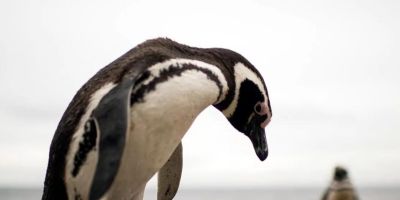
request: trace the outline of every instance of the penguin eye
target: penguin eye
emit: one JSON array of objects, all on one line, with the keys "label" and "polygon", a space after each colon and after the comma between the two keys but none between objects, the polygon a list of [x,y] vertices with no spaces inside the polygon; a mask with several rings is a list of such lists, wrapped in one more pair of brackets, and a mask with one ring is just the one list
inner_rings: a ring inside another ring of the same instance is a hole
[{"label": "penguin eye", "polygon": [[257,113],[261,113],[261,111],[262,107],[260,102],[258,102],[254,107],[254,111]]}]

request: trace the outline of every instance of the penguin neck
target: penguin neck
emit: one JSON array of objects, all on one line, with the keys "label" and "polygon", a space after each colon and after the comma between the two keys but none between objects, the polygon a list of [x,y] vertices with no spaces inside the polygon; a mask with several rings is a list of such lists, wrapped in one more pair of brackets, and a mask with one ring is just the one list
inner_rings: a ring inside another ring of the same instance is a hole
[{"label": "penguin neck", "polygon": [[345,179],[338,181],[340,180],[333,180],[331,183],[331,184],[330,188],[334,190],[344,189],[348,189],[352,188],[352,185],[350,179],[346,178]]}]

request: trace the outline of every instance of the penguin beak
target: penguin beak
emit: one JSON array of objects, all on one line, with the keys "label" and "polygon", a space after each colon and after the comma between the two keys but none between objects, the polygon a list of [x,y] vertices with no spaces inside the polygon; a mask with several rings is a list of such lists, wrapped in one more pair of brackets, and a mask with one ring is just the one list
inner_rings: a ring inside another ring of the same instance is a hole
[{"label": "penguin beak", "polygon": [[246,135],[248,136],[252,143],[255,151],[260,160],[263,161],[267,158],[268,154],[268,149],[264,126],[262,128],[262,124],[265,120],[265,116],[254,115],[251,119],[248,125],[248,130]]}]

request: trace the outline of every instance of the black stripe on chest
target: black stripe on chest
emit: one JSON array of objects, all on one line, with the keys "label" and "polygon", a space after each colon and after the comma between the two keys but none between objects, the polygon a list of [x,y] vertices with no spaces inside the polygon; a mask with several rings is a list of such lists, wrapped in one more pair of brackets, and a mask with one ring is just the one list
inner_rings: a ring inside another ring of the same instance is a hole
[{"label": "black stripe on chest", "polygon": [[[201,68],[195,65],[191,64],[182,64],[178,65],[170,65],[168,68],[160,70],[159,76],[150,81],[149,83],[140,85],[136,90],[135,88],[133,93],[132,91],[130,102],[130,106],[131,105],[138,102],[143,102],[143,99],[146,94],[150,92],[155,90],[157,85],[161,83],[165,82],[174,77],[179,76],[177,77],[182,76],[183,73],[187,71],[193,70],[204,73],[207,77],[210,80],[216,83],[217,86],[219,90],[218,100],[222,96],[223,86],[221,82],[215,74],[210,70],[205,68]],[[149,74],[149,72],[145,72],[145,74]]]}]

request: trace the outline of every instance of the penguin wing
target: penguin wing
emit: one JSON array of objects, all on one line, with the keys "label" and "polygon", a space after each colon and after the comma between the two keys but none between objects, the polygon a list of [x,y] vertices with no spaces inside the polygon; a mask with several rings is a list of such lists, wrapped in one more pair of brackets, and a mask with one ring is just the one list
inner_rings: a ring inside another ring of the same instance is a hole
[{"label": "penguin wing", "polygon": [[353,200],[359,200],[358,196],[356,192],[354,192],[353,195]]},{"label": "penguin wing", "polygon": [[157,199],[160,200],[169,200],[174,198],[179,187],[181,177],[182,169],[182,143],[180,143],[176,148],[175,150],[169,159],[160,170],[158,173],[158,184]]},{"label": "penguin wing", "polygon": [[327,200],[329,191],[330,191],[329,187],[328,189],[326,189],[321,199],[322,200]]},{"label": "penguin wing", "polygon": [[111,185],[117,173],[124,148],[126,135],[129,128],[130,114],[130,94],[135,80],[128,78],[123,78],[121,82],[107,93],[101,100],[96,108],[93,112],[91,117],[96,123],[99,137],[98,141],[99,145],[98,154],[98,160],[90,192],[90,199],[100,199],[109,188]]}]

